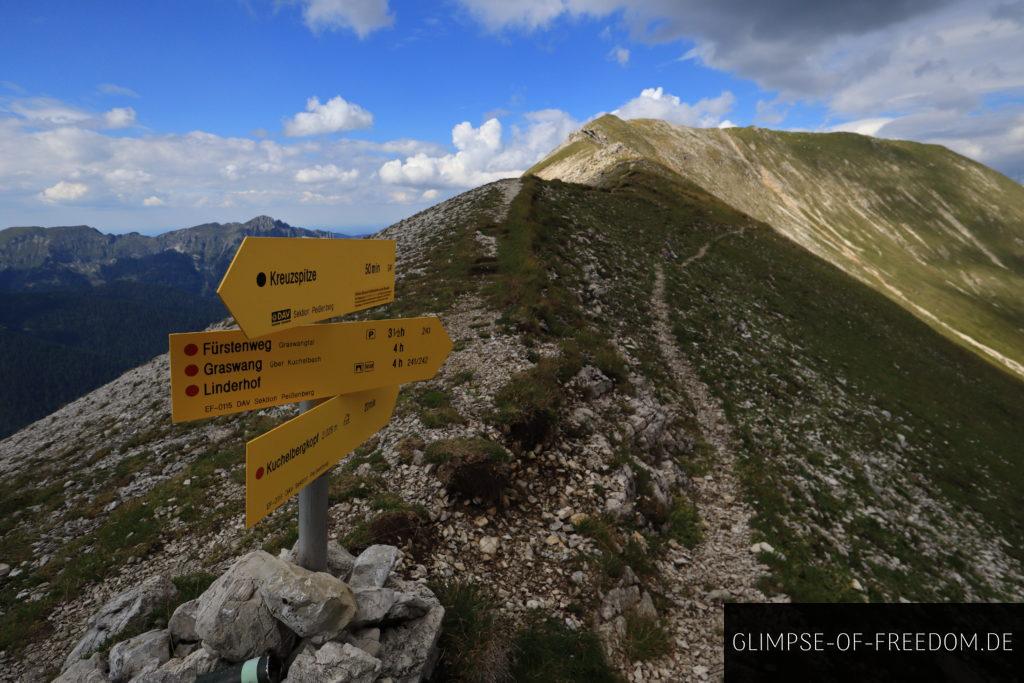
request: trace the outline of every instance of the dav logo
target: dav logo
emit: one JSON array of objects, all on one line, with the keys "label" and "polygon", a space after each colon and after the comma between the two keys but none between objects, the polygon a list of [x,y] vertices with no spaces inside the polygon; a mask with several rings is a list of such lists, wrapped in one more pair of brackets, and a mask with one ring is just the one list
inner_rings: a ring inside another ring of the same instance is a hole
[{"label": "dav logo", "polygon": [[291,318],[291,308],[283,309],[271,312],[271,325],[277,325],[290,322]]}]

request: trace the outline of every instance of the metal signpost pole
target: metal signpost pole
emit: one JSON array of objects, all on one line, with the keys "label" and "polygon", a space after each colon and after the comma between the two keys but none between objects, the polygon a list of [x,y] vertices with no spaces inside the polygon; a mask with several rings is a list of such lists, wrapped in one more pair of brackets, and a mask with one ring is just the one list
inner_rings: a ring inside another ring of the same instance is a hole
[{"label": "metal signpost pole", "polygon": [[[329,472],[326,472],[298,492],[299,519],[297,524],[299,529],[296,559],[298,565],[312,571],[327,571],[327,534],[329,479]],[[304,401],[299,404],[301,414],[313,408],[319,401]]]}]

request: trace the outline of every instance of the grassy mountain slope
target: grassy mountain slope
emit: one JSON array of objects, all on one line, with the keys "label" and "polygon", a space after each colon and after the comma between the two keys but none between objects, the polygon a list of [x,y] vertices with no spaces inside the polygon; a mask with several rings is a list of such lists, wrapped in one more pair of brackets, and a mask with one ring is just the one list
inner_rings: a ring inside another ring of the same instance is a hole
[{"label": "grassy mountain slope", "polygon": [[[398,240],[396,303],[369,316],[439,314],[454,340],[454,351],[436,380],[403,387],[393,420],[375,439],[332,470],[330,533],[352,550],[374,542],[398,543],[408,555],[399,572],[436,583],[451,613],[442,645],[442,672],[464,681],[510,671],[515,680],[606,681],[638,669],[643,679],[678,680],[701,665],[713,672],[722,652],[715,620],[723,588],[731,600],[759,599],[780,592],[799,600],[1024,598],[1024,517],[1018,492],[1024,481],[1024,385],[953,343],[880,294],[662,166],[639,161],[608,166],[598,187],[530,178],[478,188],[391,227],[382,236]],[[169,421],[166,357],[161,357],[0,442],[0,559],[20,571],[0,584],[0,666],[15,673],[43,669],[63,656],[89,614],[112,593],[158,571],[180,576],[216,573],[240,553],[259,546],[275,552],[295,539],[295,500],[250,531],[242,529],[244,442],[292,415],[287,407],[174,426]],[[598,616],[610,590],[633,581],[653,598],[658,620],[624,614],[621,625]],[[724,420],[736,437],[730,459],[699,417],[707,408],[683,364],[721,401]],[[737,480],[735,496],[707,496],[709,481]]]},{"label": "grassy mountain slope", "polygon": [[986,167],[939,146],[874,138],[848,133],[790,133],[756,128],[692,129],[654,120],[624,121],[609,115],[592,122],[529,172],[542,177],[594,184],[622,159],[650,159],[687,178],[731,206],[771,225],[787,237],[886,295],[947,336],[1024,378],[1024,187]]}]

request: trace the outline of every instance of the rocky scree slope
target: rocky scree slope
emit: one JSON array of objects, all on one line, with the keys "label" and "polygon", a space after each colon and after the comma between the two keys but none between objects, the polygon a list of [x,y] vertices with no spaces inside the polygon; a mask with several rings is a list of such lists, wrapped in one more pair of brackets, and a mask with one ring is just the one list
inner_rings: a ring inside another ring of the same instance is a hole
[{"label": "rocky scree slope", "polygon": [[624,159],[648,159],[670,169],[735,208],[766,223],[801,246],[883,293],[948,337],[1020,377],[1024,377],[1024,186],[988,168],[940,146],[895,140],[885,140],[849,133],[790,133],[753,127],[721,129],[688,128],[657,120],[623,121],[609,114],[588,124],[530,172],[544,178],[594,184]]},{"label": "rocky scree slope", "polygon": [[[394,578],[427,585],[446,609],[435,677],[441,680],[705,680],[721,674],[721,605],[725,600],[1022,598],[1019,442],[1024,441],[1021,384],[944,339],[890,301],[662,167],[637,161],[618,165],[595,188],[530,178],[485,185],[385,230],[398,244],[397,302],[372,316],[440,314],[456,345],[437,379],[403,388],[392,423],[331,471],[331,535],[353,554],[379,543],[401,548]],[[288,407],[176,426],[169,424],[165,355],[0,442],[0,563],[0,667],[18,680],[55,675],[99,608],[120,592],[158,574],[171,579],[181,597],[198,595],[240,555],[261,549],[275,555],[295,542],[294,500],[252,530],[243,530],[243,443],[293,414]],[[165,628],[158,613],[146,628]]]}]

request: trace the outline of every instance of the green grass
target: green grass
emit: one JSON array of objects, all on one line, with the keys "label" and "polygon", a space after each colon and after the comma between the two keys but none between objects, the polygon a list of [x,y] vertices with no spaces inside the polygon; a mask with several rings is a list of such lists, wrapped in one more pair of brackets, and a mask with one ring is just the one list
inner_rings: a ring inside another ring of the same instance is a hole
[{"label": "green grass", "polygon": [[455,424],[462,424],[465,420],[451,404],[451,397],[447,392],[437,389],[428,389],[420,392],[415,396],[419,406],[419,417],[424,426],[428,428],[440,428]]},{"label": "green grass", "polygon": [[514,653],[511,639],[512,631],[505,618],[499,613],[496,601],[487,589],[474,583],[449,582],[432,584],[431,587],[445,609],[445,613],[439,645],[440,659],[434,674],[435,680],[475,683],[500,683],[512,681],[511,670]]},{"label": "green grass", "polygon": [[484,460],[497,463],[506,463],[511,461],[511,457],[506,449],[498,443],[481,437],[438,440],[430,443],[425,449],[425,461],[434,464],[442,464],[457,460],[461,461],[470,460]]},{"label": "green grass", "polygon": [[669,653],[671,649],[671,642],[669,633],[656,619],[631,612],[626,614],[626,627],[623,648],[630,661],[645,661],[661,657]]},{"label": "green grass", "polygon": [[697,546],[703,538],[703,533],[700,521],[700,516],[694,503],[685,494],[679,494],[675,498],[667,520],[668,529],[667,535],[678,542],[691,549]]},{"label": "green grass", "polygon": [[533,620],[520,630],[514,642],[516,657],[513,669],[513,680],[526,683],[612,683],[622,680],[608,663],[597,635],[588,629],[571,630],[560,621],[536,615]]},{"label": "green grass", "polygon": [[[156,486],[144,496],[124,502],[111,512],[103,514],[102,521],[96,529],[69,542],[42,568],[5,582],[0,589],[0,604],[5,612],[0,617],[0,650],[17,653],[28,643],[46,635],[49,627],[46,618],[58,604],[78,596],[90,586],[104,579],[116,568],[124,565],[130,557],[141,558],[149,556],[165,542],[182,534],[203,535],[218,527],[226,517],[241,513],[241,500],[234,501],[218,510],[212,510],[206,491],[217,469],[241,468],[243,459],[239,450],[225,449],[211,452],[199,457],[182,472]],[[144,454],[122,461],[108,475],[112,486],[122,486],[147,465],[148,456]],[[167,520],[158,518],[155,511],[173,504],[179,507],[177,515],[184,525],[183,529],[171,532],[167,527]],[[16,599],[16,593],[25,588],[36,588],[45,582],[49,584],[41,600],[30,602]],[[17,549],[19,535],[15,534],[11,546]],[[183,480],[191,477],[192,485],[184,486]],[[60,492],[53,499],[61,500]],[[9,541],[5,535],[5,550]]]},{"label": "green grass", "polygon": [[630,527],[620,523],[608,516],[588,516],[577,525],[576,530],[579,534],[590,538],[594,541],[598,552],[588,559],[597,567],[602,580],[602,588],[612,588],[623,575],[627,566],[640,577],[653,577],[657,572],[655,561],[658,552],[652,552],[649,543],[658,539],[654,536],[645,537],[648,547],[634,538]]},{"label": "green grass", "polygon": [[425,453],[425,461],[438,466],[436,473],[448,492],[469,500],[479,499],[486,505],[502,506],[502,495],[509,481],[511,457],[506,449],[498,443],[484,438],[474,437],[435,441],[428,446]]}]

